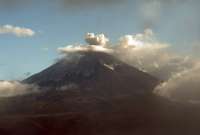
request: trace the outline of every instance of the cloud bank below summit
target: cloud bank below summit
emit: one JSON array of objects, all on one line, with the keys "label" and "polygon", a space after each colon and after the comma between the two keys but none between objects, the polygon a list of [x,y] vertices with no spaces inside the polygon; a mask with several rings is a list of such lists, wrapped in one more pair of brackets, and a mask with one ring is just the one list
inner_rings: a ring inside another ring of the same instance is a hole
[{"label": "cloud bank below summit", "polygon": [[[144,33],[140,33],[135,35],[126,35],[121,37],[115,45],[110,45],[109,40],[105,35],[101,34],[101,36],[90,33],[91,36],[86,35],[86,42],[90,45],[72,45],[60,48],[58,50],[63,53],[66,54],[73,52],[85,52],[92,51],[109,53],[115,56],[125,62],[129,64],[162,80],[163,80],[163,83],[156,87],[154,91],[155,93],[165,97],[170,98],[174,100],[182,100],[187,101],[200,100],[200,86],[198,85],[200,82],[200,75],[196,74],[200,71],[199,65],[200,61],[196,59],[186,56],[181,55],[174,52],[169,51],[171,45],[167,43],[160,42],[155,36],[151,29],[145,29]],[[99,41],[99,37],[104,38]],[[108,42],[101,42],[106,41]]]},{"label": "cloud bank below summit", "polygon": [[36,92],[38,88],[37,87],[33,85],[23,84],[17,81],[0,81],[0,97],[9,97],[22,95],[27,94],[34,92]]}]

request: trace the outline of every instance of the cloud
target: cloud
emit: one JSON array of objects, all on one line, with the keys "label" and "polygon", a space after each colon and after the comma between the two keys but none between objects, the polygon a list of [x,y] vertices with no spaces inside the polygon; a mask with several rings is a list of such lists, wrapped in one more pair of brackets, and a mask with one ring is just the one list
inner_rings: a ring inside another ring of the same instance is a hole
[{"label": "cloud", "polygon": [[109,40],[104,34],[99,34],[95,35],[94,33],[87,33],[85,37],[85,41],[90,45],[100,45],[105,46]]},{"label": "cloud", "polygon": [[69,45],[65,47],[62,47],[58,48],[58,50],[59,52],[64,54],[71,53],[78,53],[93,52],[100,52],[111,53],[114,51],[111,49],[96,45],[84,45],[80,46],[82,45],[78,46]]},{"label": "cloud", "polygon": [[130,46],[134,47],[138,47],[136,48],[140,47],[144,47],[142,46],[146,43],[144,42],[151,42],[153,35],[153,31],[150,29],[145,29],[144,32],[145,33],[133,35],[126,35],[122,37],[119,39],[120,43],[121,46],[125,48],[132,47]]},{"label": "cloud", "polygon": [[35,32],[32,30],[28,28],[18,27],[19,26],[6,25],[2,25],[4,26],[0,26],[0,34],[13,34],[18,37],[30,37],[35,35]]},{"label": "cloud", "polygon": [[167,97],[174,100],[185,101],[195,103],[199,103],[195,101],[200,101],[200,74],[199,76],[200,68],[200,63],[197,63],[193,68],[186,70],[183,71],[179,73],[174,74],[168,81],[164,82],[155,88],[154,92],[162,96]]},{"label": "cloud", "polygon": [[[192,68],[195,64],[197,62],[188,56],[182,56],[175,53],[169,51],[170,45],[166,43],[159,42],[156,38],[152,30],[151,29],[147,29],[143,31],[145,32],[134,35],[126,35],[120,38],[118,43],[117,44],[112,46],[108,44],[99,45],[90,45],[91,44],[95,41],[96,43],[96,40],[100,42],[102,41],[98,38],[100,37],[108,39],[104,36],[101,36],[93,34],[87,34],[86,37],[87,41],[88,39],[89,45],[68,45],[70,46],[62,47],[58,48],[58,51],[62,53],[72,53],[77,52],[82,53],[90,51],[102,52],[109,53],[116,56],[116,57],[129,64],[134,66],[141,70],[150,74],[162,80],[167,80],[175,73],[183,71],[183,70]],[[104,34],[99,34],[102,35]]]},{"label": "cloud", "polygon": [[120,39],[119,47],[116,48],[117,53],[115,55],[123,61],[138,68],[139,69],[152,75],[164,81],[160,85],[155,88],[154,93],[163,96],[172,100],[188,102],[195,103],[200,103],[200,75],[198,74],[200,71],[200,60],[190,56],[185,55],[181,55],[175,52],[170,51],[171,45],[158,41],[151,30],[145,30],[145,32],[140,34],[124,36]]},{"label": "cloud", "polygon": [[[189,56],[185,55],[181,55],[177,53],[170,50],[171,45],[160,41],[155,37],[155,35],[151,29],[147,29],[142,33],[131,35],[126,35],[120,38],[119,37],[119,42],[114,45],[107,44],[103,46],[101,45],[87,45],[69,46],[57,49],[62,53],[66,54],[75,52],[82,53],[90,51],[99,52],[104,52],[109,53],[114,56],[129,64],[162,80],[163,83],[156,87],[154,91],[157,94],[174,100],[178,100],[191,101],[197,103],[198,99],[200,102],[200,92],[197,91],[200,90],[199,82],[200,84],[200,75],[197,74],[200,72],[199,60]],[[93,33],[91,37],[87,39],[93,39],[96,37]]]},{"label": "cloud", "polygon": [[117,57],[121,59],[123,61],[138,68],[143,71],[147,72],[152,75],[162,80],[168,80],[172,75],[173,74],[177,72],[181,72],[183,70],[188,69],[194,66],[195,62],[195,60],[194,60],[188,56],[182,56],[175,53],[169,51],[170,45],[166,43],[159,42],[154,35],[154,33],[149,28],[142,33],[134,35],[127,35],[120,38],[120,40],[119,47],[115,48],[116,56]]},{"label": "cloud", "polygon": [[143,71],[147,72],[152,75],[162,80],[166,80],[170,78],[173,74],[177,72],[181,72],[182,70],[189,69],[193,67],[195,63],[195,60],[187,56],[181,56],[167,51],[169,47],[168,45],[156,43],[154,44],[147,44],[142,47],[138,48],[130,48],[120,49],[117,54],[120,59],[125,62],[138,68]]},{"label": "cloud", "polygon": [[58,52],[65,54],[70,53],[78,53],[93,52],[91,51],[95,52],[98,52],[113,53],[113,49],[109,48],[109,46],[106,46],[108,41],[110,40],[103,34],[99,34],[95,35],[94,33],[87,33],[85,37],[85,41],[90,45],[69,45],[65,47],[60,47],[58,48]]},{"label": "cloud", "polygon": [[32,92],[36,92],[37,91],[37,87],[33,85],[23,84],[19,82],[15,81],[0,81],[0,97],[6,97],[17,96],[27,94]]},{"label": "cloud", "polygon": [[120,38],[120,44],[115,48],[115,52],[116,57],[129,64],[134,66],[143,71],[155,76],[163,81],[160,85],[155,88],[154,93],[163,96],[172,100],[183,101],[194,103],[200,103],[200,75],[198,74],[200,71],[200,61],[190,56],[185,55],[181,55],[175,52],[170,51],[171,44],[169,44],[158,41],[151,30],[145,30],[145,32],[140,34],[124,36]]}]

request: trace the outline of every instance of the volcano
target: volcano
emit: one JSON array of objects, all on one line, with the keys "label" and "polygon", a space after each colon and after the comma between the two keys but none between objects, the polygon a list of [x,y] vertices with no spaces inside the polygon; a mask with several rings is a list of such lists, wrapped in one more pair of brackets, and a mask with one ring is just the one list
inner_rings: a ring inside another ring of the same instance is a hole
[{"label": "volcano", "polygon": [[152,76],[124,63],[117,59],[113,56],[105,53],[99,52],[88,52],[81,55],[77,54],[70,56],[61,60],[55,64],[51,66],[45,70],[37,74],[32,76],[24,81],[26,83],[34,84],[39,86],[43,88],[55,90],[56,89],[68,90],[73,89],[78,89],[83,92],[87,93],[88,92],[95,94],[98,96],[102,94],[105,96],[109,96],[137,94],[141,93],[142,94],[146,94],[152,92],[152,90],[158,83],[158,79]]},{"label": "volcano", "polygon": [[34,135],[109,135],[130,135],[134,134],[138,135],[149,134],[155,135],[166,134],[184,134],[188,133],[193,134],[199,133],[198,125],[200,124],[199,107],[193,105],[180,103],[168,100],[153,94],[153,88],[161,82],[154,77],[131,66],[119,60],[110,54],[99,52],[86,52],[67,55],[67,56],[48,68],[26,79],[21,82],[28,84],[33,84],[40,87],[38,92],[25,95],[1,99],[0,120],[0,134],[19,135],[25,134]]},{"label": "volcano", "polygon": [[[67,57],[63,58],[53,65],[37,74],[34,75],[24,80],[23,83],[30,84],[34,84],[40,88],[38,93],[32,95],[28,95],[20,99],[15,106],[19,106],[21,109],[10,110],[9,112],[14,113],[37,114],[52,113],[73,112],[82,112],[86,113],[108,111],[107,109],[111,109],[115,99],[130,99],[132,98],[136,100],[147,95],[151,95],[154,88],[160,81],[154,77],[135,68],[119,60],[113,56],[109,54],[100,52],[87,52],[85,53],[81,53],[71,54]],[[38,102],[46,108],[38,107]],[[29,103],[29,105],[22,103]]]}]

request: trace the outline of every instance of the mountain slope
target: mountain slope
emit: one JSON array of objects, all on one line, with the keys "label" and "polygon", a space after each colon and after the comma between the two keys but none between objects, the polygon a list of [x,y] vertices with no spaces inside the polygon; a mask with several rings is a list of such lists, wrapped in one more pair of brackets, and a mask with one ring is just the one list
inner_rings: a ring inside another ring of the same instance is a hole
[{"label": "mountain slope", "polygon": [[43,88],[54,89],[60,89],[64,90],[69,89],[80,89],[83,91],[94,91],[100,94],[113,95],[121,94],[142,93],[147,93],[151,92],[154,87],[158,84],[158,80],[155,78],[139,70],[120,61],[114,57],[108,54],[104,53],[92,52],[88,52],[81,56],[79,55],[73,56],[70,60],[64,59],[51,66],[45,70],[37,74],[32,76],[24,81],[26,83],[33,83]]},{"label": "mountain slope", "polygon": [[23,83],[26,83],[38,85],[40,87],[39,92],[26,95],[22,96],[14,97],[4,99],[0,99],[3,106],[0,110],[0,114],[25,114],[23,115],[32,114],[60,113],[67,112],[95,112],[110,111],[115,108],[114,101],[116,100],[120,100],[123,102],[128,99],[132,99],[136,101],[140,100],[144,100],[144,97],[152,95],[152,91],[155,86],[159,83],[159,80],[137,69],[122,62],[111,55],[105,53],[93,52],[89,52],[82,54],[74,54],[67,57],[59,61],[55,64],[51,66],[43,71],[30,77],[23,81]]},{"label": "mountain slope", "polygon": [[153,94],[152,91],[157,84],[159,84],[159,80],[137,69],[122,62],[109,54],[93,52],[89,52],[81,55],[73,55],[60,61],[41,72],[23,81],[25,83],[34,84],[40,86],[40,90],[38,93],[34,93],[27,95],[0,99],[0,134],[4,135],[20,135],[24,134],[33,135],[104,135],[130,135],[134,134],[139,135],[144,135],[148,134],[157,135],[182,134],[180,135],[199,134],[200,114],[200,109],[198,106],[173,102]]}]

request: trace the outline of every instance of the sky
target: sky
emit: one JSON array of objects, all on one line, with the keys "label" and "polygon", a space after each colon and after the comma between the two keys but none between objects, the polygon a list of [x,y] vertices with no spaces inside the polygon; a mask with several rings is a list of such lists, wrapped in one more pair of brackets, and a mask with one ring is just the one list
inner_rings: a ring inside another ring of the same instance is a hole
[{"label": "sky", "polygon": [[[128,34],[135,34],[143,32],[147,28],[152,29],[159,40],[165,42],[172,44],[172,49],[181,52],[187,52],[193,53],[193,51],[198,54],[199,46],[198,48],[200,31],[200,18],[199,14],[200,4],[200,0],[106,0],[58,0],[54,1],[40,0],[0,0],[0,76],[0,80],[21,80],[27,77],[28,75],[36,73],[44,69],[53,63],[59,56],[57,50],[60,46],[64,46],[79,43],[84,44],[84,36],[86,32],[103,33],[109,37],[111,42],[115,43],[122,36]],[[193,50],[192,52],[188,50]]]}]

